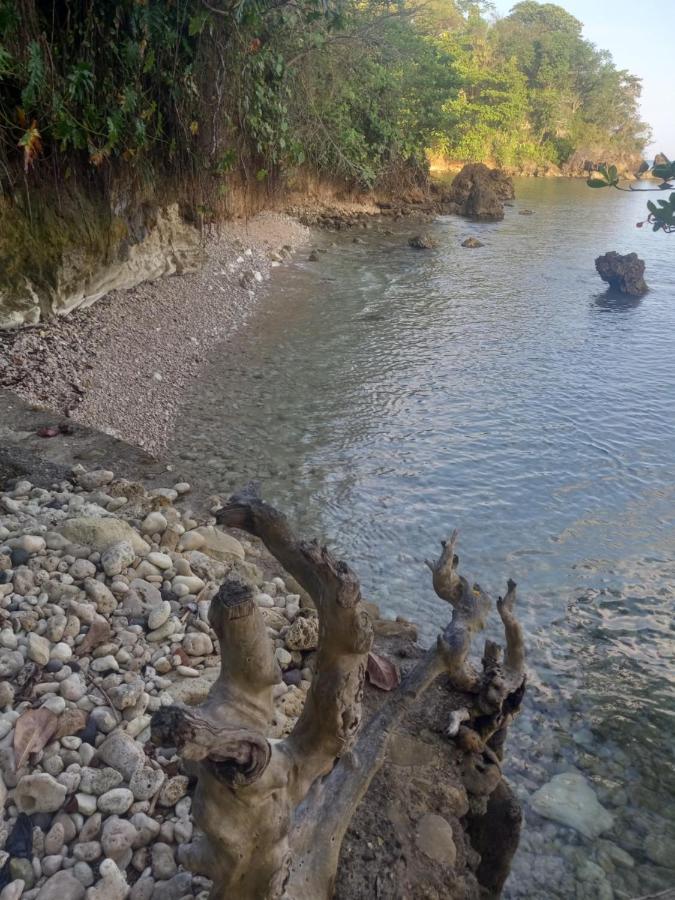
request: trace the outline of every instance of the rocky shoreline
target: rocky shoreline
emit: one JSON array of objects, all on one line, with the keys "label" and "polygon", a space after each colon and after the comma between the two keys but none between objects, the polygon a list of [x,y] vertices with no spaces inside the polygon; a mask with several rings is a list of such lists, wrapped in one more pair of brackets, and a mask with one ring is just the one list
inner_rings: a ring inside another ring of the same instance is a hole
[{"label": "rocky shoreline", "polygon": [[[176,756],[148,744],[151,713],[168,703],[201,703],[218,673],[217,641],[208,623],[209,602],[226,572],[255,584],[256,596],[284,676],[275,689],[276,711],[273,736],[287,735],[299,715],[312,678],[313,654],[318,642],[318,619],[309,599],[288,576],[282,578],[258,543],[214,528],[214,517],[195,518],[189,508],[190,484],[147,490],[140,483],[116,478],[110,470],[75,467],[70,477],[46,489],[20,479],[0,495],[0,791],[6,815],[0,831],[0,887],[2,900],[124,900],[167,900],[208,896],[209,882],[182,869],[181,860],[192,837],[190,781]],[[400,629],[414,638],[413,626],[383,623],[383,632]]]},{"label": "rocky shoreline", "polygon": [[98,429],[158,455],[170,435],[185,384],[196,373],[210,351],[241,324],[254,305],[256,295],[273,270],[308,240],[308,228],[289,216],[268,211],[247,221],[233,221],[205,240],[206,262],[200,272],[143,283],[130,291],[114,292],[93,306],[51,321],[12,332],[0,332],[0,386],[12,390],[24,401]]}]

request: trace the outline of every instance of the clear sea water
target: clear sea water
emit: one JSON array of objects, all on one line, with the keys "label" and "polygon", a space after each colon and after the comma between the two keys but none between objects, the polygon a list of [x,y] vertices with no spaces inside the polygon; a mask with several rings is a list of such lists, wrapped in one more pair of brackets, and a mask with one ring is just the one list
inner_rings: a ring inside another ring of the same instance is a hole
[{"label": "clear sea water", "polygon": [[[418,623],[428,641],[445,622],[447,608],[435,598],[423,562],[454,527],[459,527],[462,570],[497,595],[510,575],[519,583],[521,617],[527,631],[531,677],[526,709],[509,739],[508,774],[524,803],[527,823],[505,896],[512,898],[632,898],[675,885],[675,240],[634,226],[644,215],[645,196],[591,191],[581,181],[519,180],[516,203],[502,223],[481,225],[443,216],[430,225],[386,224],[368,231],[314,236],[321,259],[310,263],[304,250],[293,265],[278,269],[265,295],[235,339],[219,348],[186,399],[171,452],[190,476],[224,493],[253,477],[262,481],[265,497],[285,509],[306,536],[321,536],[359,571],[367,598]],[[567,827],[542,819],[527,805],[530,795],[557,773],[581,771],[615,821],[612,829],[593,841]],[[637,251],[646,261],[650,293],[638,301],[607,294],[593,267],[597,254]],[[439,242],[436,250],[415,252],[406,241],[423,229]],[[462,249],[460,242],[473,234],[485,243],[479,250]]]}]

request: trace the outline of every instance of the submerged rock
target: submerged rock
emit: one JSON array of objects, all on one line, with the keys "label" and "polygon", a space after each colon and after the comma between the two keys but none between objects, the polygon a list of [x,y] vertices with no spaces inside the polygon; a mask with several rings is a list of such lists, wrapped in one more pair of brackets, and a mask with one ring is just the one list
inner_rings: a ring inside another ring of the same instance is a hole
[{"label": "submerged rock", "polygon": [[479,248],[485,246],[481,241],[474,237],[469,237],[462,242],[461,246],[465,248]]},{"label": "submerged rock", "polygon": [[611,251],[595,259],[596,270],[602,279],[612,288],[630,296],[642,296],[648,291],[648,287],[644,279],[645,267],[644,261],[638,257],[636,253],[621,255],[615,251]]},{"label": "submerged rock", "polygon": [[427,234],[420,234],[422,235],[417,235],[409,239],[408,243],[411,248],[424,250],[428,249],[432,249],[437,246],[436,242]]},{"label": "submerged rock", "polygon": [[530,800],[531,806],[539,815],[575,829],[591,840],[613,826],[613,817],[598,801],[595,793],[585,778],[577,773],[569,772],[557,775],[535,793]]}]

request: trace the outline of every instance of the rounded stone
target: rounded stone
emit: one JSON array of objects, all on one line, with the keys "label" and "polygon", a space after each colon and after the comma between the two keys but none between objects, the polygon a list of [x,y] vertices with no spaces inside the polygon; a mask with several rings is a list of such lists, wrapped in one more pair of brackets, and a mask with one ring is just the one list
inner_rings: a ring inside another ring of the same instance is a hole
[{"label": "rounded stone", "polygon": [[99,796],[98,801],[98,808],[101,812],[109,814],[122,815],[128,811],[134,801],[133,793],[128,788],[114,788]]}]

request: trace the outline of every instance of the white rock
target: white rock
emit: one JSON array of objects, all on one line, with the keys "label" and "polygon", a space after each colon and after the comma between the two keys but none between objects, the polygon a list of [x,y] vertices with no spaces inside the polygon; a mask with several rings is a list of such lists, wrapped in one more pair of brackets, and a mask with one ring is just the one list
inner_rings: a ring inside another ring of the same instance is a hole
[{"label": "white rock", "polygon": [[188,588],[189,593],[194,594],[198,593],[205,585],[204,581],[196,576],[189,576],[177,575],[173,580],[172,584],[174,588],[180,585]]},{"label": "white rock", "polygon": [[595,793],[585,778],[579,773],[570,772],[556,775],[530,798],[530,804],[539,815],[575,829],[590,839],[597,838],[601,833],[610,829],[613,824],[613,816],[599,804]]},{"label": "white rock", "polygon": [[150,563],[161,570],[165,570],[171,568],[173,564],[171,557],[167,554],[156,552],[151,552],[147,558]]},{"label": "white rock", "polygon": [[161,627],[169,618],[171,614],[171,604],[167,601],[162,601],[159,605],[151,609],[148,618],[148,628],[153,631]]},{"label": "white rock", "polygon": [[90,667],[95,672],[119,672],[119,665],[115,657],[111,655],[105,655],[107,656],[97,658],[92,661]]},{"label": "white rock", "polygon": [[173,489],[180,495],[187,493],[191,490],[191,485],[186,482],[179,482],[174,485]]},{"label": "white rock", "polygon": [[20,779],[15,790],[14,801],[19,811],[29,814],[40,812],[55,812],[63,805],[66,795],[66,788],[46,772],[24,776]]},{"label": "white rock", "polygon": [[76,793],[75,798],[77,803],[78,811],[84,816],[88,817],[92,815],[96,812],[97,804],[97,797],[92,795],[81,793]]},{"label": "white rock", "polygon": [[163,533],[167,527],[167,521],[164,515],[160,511],[155,511],[148,514],[141,524],[141,533],[150,535],[158,533]]},{"label": "white rock", "polygon": [[50,659],[65,663],[73,657],[72,648],[66,642],[58,642],[51,648]]}]

